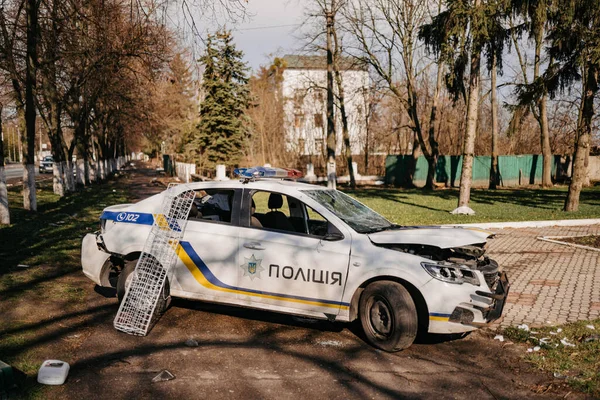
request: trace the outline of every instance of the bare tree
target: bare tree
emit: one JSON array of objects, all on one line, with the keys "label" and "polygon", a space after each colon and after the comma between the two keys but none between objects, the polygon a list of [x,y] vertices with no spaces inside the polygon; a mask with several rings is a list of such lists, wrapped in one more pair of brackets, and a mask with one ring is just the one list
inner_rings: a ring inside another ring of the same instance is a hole
[{"label": "bare tree", "polygon": [[[543,62],[542,55],[542,49],[545,43],[546,27],[548,23],[548,13],[550,9],[550,3],[546,0],[535,0],[531,1],[515,0],[511,0],[513,13],[524,18],[523,26],[529,34],[529,36],[534,42],[534,49],[533,76],[530,82],[527,71],[527,62],[521,49],[521,45],[519,42],[517,32],[511,19],[511,23],[512,41],[516,51],[525,86],[537,81],[541,76],[541,66]],[[552,166],[552,151],[550,145],[550,139],[548,122],[547,103],[548,91],[544,89],[537,93],[536,98],[523,99],[520,105],[528,107],[534,116],[538,123],[540,131],[540,143],[543,159],[542,186],[546,188],[552,186],[551,172]],[[553,61],[550,59],[547,65],[552,65]]]},{"label": "bare tree", "polygon": [[37,0],[25,0],[25,6],[27,22],[26,39],[26,57],[25,80],[25,113],[26,135],[24,136],[26,153],[25,151],[24,166],[23,185],[24,207],[26,210],[37,211],[37,204],[35,174],[35,155],[36,117],[35,92],[37,84],[37,52],[39,32],[38,17],[38,9],[39,5]]},{"label": "bare tree", "polygon": [[[439,151],[436,135],[437,104],[432,104],[429,120],[429,131],[423,122],[420,100],[418,77],[428,70],[428,62],[424,62],[419,55],[420,43],[418,39],[419,28],[427,22],[430,2],[426,0],[391,1],[381,0],[358,0],[351,3],[345,15],[349,32],[354,38],[356,55],[369,64],[385,88],[398,98],[409,118],[409,127],[413,131],[415,139],[412,151],[413,158],[407,182],[411,186],[417,158],[421,150],[428,161],[429,171],[426,184],[426,188],[434,188],[435,172]],[[442,79],[443,62],[437,61],[438,69],[436,91],[433,98],[434,103],[438,101]],[[395,79],[399,76],[403,77],[401,84]]]},{"label": "bare tree", "polygon": [[499,128],[498,115],[497,92],[497,58],[495,54],[492,54],[492,64],[490,72],[491,78],[491,86],[490,90],[491,92],[491,133],[492,137],[491,144],[491,164],[489,182],[489,189],[496,189],[499,182],[498,153],[498,142]]},{"label": "bare tree", "polygon": [[10,225],[10,215],[8,203],[8,195],[6,183],[5,165],[4,152],[4,137],[2,121],[3,121],[2,117],[3,105],[4,104],[0,103],[0,225]]},{"label": "bare tree", "polygon": [[[350,180],[350,187],[354,189],[356,186],[355,172],[353,166],[352,151],[348,123],[348,118],[346,110],[345,101],[346,98],[344,88],[343,79],[341,71],[342,50],[340,40],[334,17],[334,22],[329,28],[329,33],[333,39],[333,56],[332,61],[337,91],[337,104],[340,112],[342,125],[342,135],[344,147],[344,155],[346,159]],[[334,9],[334,4],[332,1],[332,9]],[[328,40],[328,47],[330,46],[329,39]]]},{"label": "bare tree", "polygon": [[[502,65],[502,54],[503,44],[506,39],[506,31],[502,24],[504,15],[501,3],[493,1],[479,0],[465,1],[447,1],[447,9],[434,17],[431,23],[422,27],[421,34],[428,47],[436,53],[448,55],[452,62],[448,88],[457,96],[462,95],[467,105],[465,130],[462,155],[462,165],[460,191],[458,202],[458,206],[452,213],[461,213],[474,214],[473,210],[469,208],[470,195],[472,183],[473,164],[479,111],[480,74],[482,59],[486,49],[488,69],[491,69],[492,60],[495,56],[498,65]],[[464,77],[468,64],[468,90],[464,84]]]}]

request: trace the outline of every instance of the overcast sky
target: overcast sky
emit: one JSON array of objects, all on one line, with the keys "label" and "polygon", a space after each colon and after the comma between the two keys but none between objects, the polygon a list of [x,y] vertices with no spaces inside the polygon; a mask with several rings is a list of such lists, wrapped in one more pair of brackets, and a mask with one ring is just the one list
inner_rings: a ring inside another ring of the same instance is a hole
[{"label": "overcast sky", "polygon": [[273,57],[268,55],[279,56],[293,52],[300,46],[294,36],[294,32],[303,19],[303,2],[299,0],[248,0],[247,9],[249,16],[247,22],[235,24],[228,23],[228,28],[232,29],[236,45],[244,52],[245,59],[255,71],[261,65],[268,64]]}]

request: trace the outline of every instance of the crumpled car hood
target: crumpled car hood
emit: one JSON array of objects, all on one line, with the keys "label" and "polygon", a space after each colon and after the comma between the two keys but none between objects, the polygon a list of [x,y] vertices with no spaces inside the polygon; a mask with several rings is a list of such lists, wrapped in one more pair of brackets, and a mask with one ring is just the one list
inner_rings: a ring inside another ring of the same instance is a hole
[{"label": "crumpled car hood", "polygon": [[494,233],[476,228],[445,227],[439,226],[437,227],[404,227],[399,229],[379,232],[368,235],[369,239],[376,244],[414,244],[434,246],[444,249],[483,243]]}]

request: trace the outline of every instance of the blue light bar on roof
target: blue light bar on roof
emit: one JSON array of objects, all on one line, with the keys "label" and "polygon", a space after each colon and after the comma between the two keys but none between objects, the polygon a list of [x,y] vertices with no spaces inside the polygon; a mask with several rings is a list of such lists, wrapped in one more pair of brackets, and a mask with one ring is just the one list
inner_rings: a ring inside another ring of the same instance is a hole
[{"label": "blue light bar on roof", "polygon": [[302,177],[302,173],[300,171],[293,169],[288,169],[271,167],[267,167],[257,166],[258,167],[244,168],[238,168],[234,170],[234,174],[242,178],[252,179],[261,178],[296,179]]}]

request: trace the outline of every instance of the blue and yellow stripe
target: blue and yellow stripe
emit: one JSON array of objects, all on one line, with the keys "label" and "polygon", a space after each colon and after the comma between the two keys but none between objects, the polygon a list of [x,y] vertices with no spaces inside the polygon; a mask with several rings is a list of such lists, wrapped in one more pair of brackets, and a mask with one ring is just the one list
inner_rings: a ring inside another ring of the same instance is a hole
[{"label": "blue and yellow stripe", "polygon": [[431,321],[435,321],[448,322],[449,320],[450,314],[436,313],[431,313],[429,314],[429,318]]},{"label": "blue and yellow stripe", "polygon": [[269,292],[229,285],[219,280],[197,254],[189,242],[181,241],[177,249],[177,255],[190,272],[197,282],[208,289],[251,296],[256,297],[296,303],[312,305],[320,307],[327,307],[345,310],[349,309],[349,303],[320,299]]}]

